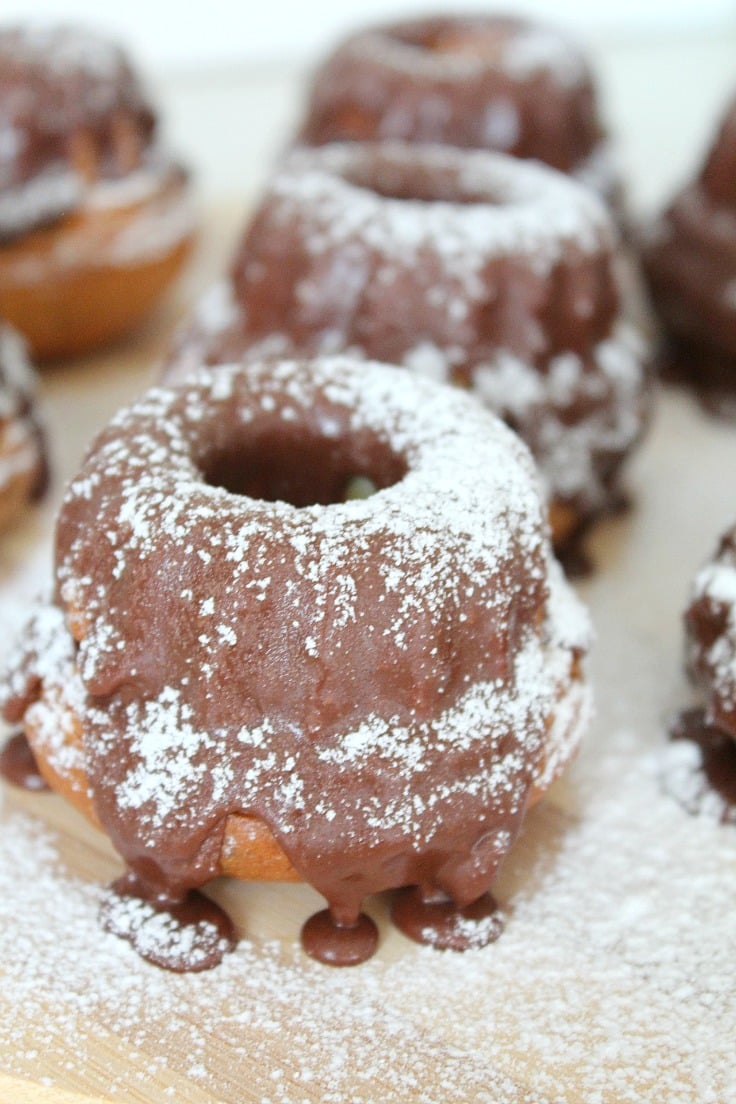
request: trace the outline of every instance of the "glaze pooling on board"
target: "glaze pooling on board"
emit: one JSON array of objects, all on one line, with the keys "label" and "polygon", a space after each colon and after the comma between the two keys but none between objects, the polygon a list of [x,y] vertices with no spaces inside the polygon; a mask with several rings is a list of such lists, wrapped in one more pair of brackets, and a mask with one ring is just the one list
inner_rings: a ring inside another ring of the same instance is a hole
[{"label": "glaze pooling on board", "polygon": [[[539,496],[529,456],[519,440],[466,396],[396,370],[337,358],[326,362],[223,366],[175,389],[153,389],[101,433],[67,493],[57,528],[55,604],[65,617],[42,611],[35,624],[36,654],[21,656],[11,683],[5,715],[20,717],[38,696],[47,655],[68,656],[69,628],[78,640],[73,696],[81,702],[85,762],[97,816],[139,879],[173,899],[217,874],[227,814],[244,811],[265,821],[296,869],[327,898],[336,923],[353,924],[365,894],[414,882],[439,885],[462,906],[484,893],[519,830],[530,788],[553,777],[585,724],[587,691],[572,669],[587,647],[587,620],[550,559]],[[370,476],[380,490],[366,500],[339,501],[345,484],[356,471]]]},{"label": "glaze pooling on board", "polygon": [[60,218],[77,208],[84,198],[90,179],[120,177],[141,163],[152,141],[157,120],[139,78],[118,46],[82,28],[61,25],[52,27],[10,26],[0,33],[0,243]]},{"label": "glaze pooling on board", "polygon": [[219,964],[225,955],[233,950],[237,942],[234,925],[222,908],[195,889],[173,900],[161,899],[159,888],[142,883],[135,874],[128,873],[113,883],[102,902],[100,916],[103,928],[130,943],[141,957],[155,965],[179,973],[202,972]]},{"label": "glaze pooling on board", "polygon": [[373,920],[364,913],[360,914],[355,921],[349,924],[337,923],[329,909],[325,909],[313,914],[302,927],[301,934],[302,946],[311,957],[327,965],[338,966],[352,966],[359,965],[368,960],[376,951],[378,944],[378,930]]},{"label": "glaze pooling on board", "polygon": [[345,352],[402,364],[420,374],[467,388],[520,434],[536,456],[549,498],[570,505],[581,520],[602,512],[611,500],[620,466],[641,435],[648,419],[651,397],[647,342],[628,316],[620,281],[617,236],[608,214],[597,198],[547,168],[488,153],[384,143],[379,147],[348,145],[294,153],[275,175],[237,253],[229,282],[207,295],[191,326],[181,334],[165,368],[165,379],[177,379],[202,357],[212,363],[230,357]]},{"label": "glaze pooling on board", "polygon": [[491,893],[484,894],[463,908],[457,908],[448,896],[436,891],[423,892],[419,886],[411,886],[401,890],[394,898],[391,911],[391,919],[403,933],[416,942],[444,950],[463,951],[482,948],[498,939],[504,929],[505,919]]}]

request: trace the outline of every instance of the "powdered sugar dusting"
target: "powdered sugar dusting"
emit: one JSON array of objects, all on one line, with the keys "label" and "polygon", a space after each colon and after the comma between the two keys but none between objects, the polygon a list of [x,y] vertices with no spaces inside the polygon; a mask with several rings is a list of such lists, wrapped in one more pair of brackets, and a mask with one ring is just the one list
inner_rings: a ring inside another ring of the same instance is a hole
[{"label": "powdered sugar dusting", "polygon": [[[595,455],[626,454],[640,437],[646,404],[643,367],[646,357],[646,345],[639,332],[629,323],[620,319],[611,336],[593,348],[590,362],[571,352],[552,357],[545,372],[501,348],[492,360],[474,367],[472,390],[491,410],[512,423],[533,450],[548,496],[578,501],[587,511],[601,508],[610,495]],[[451,377],[453,356],[434,347],[430,350],[414,349],[406,363],[436,377],[439,364],[444,363],[445,378]],[[571,418],[570,411],[583,403],[586,417]]]},{"label": "powdered sugar dusting", "polygon": [[225,954],[230,948],[230,942],[221,935],[215,924],[204,918],[195,923],[181,924],[165,910],[158,910],[138,896],[126,896],[111,891],[105,898],[103,904],[106,929],[131,942],[144,958],[153,955],[187,964],[187,969],[196,971],[212,954]]},{"label": "powdered sugar dusting", "polygon": [[[534,454],[546,495],[575,501],[583,511],[598,511],[611,497],[604,470],[596,461],[596,456],[626,455],[640,439],[650,405],[645,367],[648,357],[648,344],[637,327],[620,317],[608,338],[596,344],[586,358],[572,352],[560,354],[550,360],[545,371],[503,348],[473,366],[470,390],[488,408],[514,426]],[[231,282],[214,285],[195,311],[192,325],[183,331],[165,369],[165,378],[174,381],[189,373],[215,347],[239,346],[238,334],[247,331],[247,310],[237,302]],[[422,341],[407,350],[400,362],[412,371],[435,382],[451,382],[457,366],[467,355],[463,349]],[[274,334],[249,346],[243,355],[248,360],[293,353],[294,342],[285,334]],[[347,351],[353,357],[365,356],[360,348],[352,345]],[[583,404],[585,417],[573,414]],[[325,353],[330,344],[330,335],[324,336]]]},{"label": "powdered sugar dusting", "polygon": [[63,613],[56,607],[44,601],[37,601],[33,615],[26,623],[21,640],[17,646],[20,652],[20,664],[10,669],[7,693],[20,699],[24,697],[26,680],[19,669],[24,657],[32,655],[36,674],[43,680],[48,692],[44,698],[33,703],[28,712],[28,722],[33,725],[40,753],[44,755],[52,770],[64,777],[84,774],[84,750],[74,738],[74,733],[69,726],[68,706],[79,716],[85,702],[85,691],[76,664],[76,651],[73,640],[66,627]]},{"label": "powdered sugar dusting", "polygon": [[[201,753],[216,742],[209,734],[195,729],[188,720],[188,709],[181,703],[179,690],[167,687],[155,701],[131,703],[128,707],[128,727],[135,735],[132,746],[136,764],[119,796],[120,805],[143,810],[150,805],[155,805],[157,818],[164,818],[202,789],[205,774],[209,772],[209,783],[213,788],[215,801],[233,772],[225,762],[209,768],[201,759]],[[104,713],[99,722],[104,725]]]},{"label": "powdered sugar dusting", "polygon": [[[421,200],[391,199],[350,183],[346,176],[369,164],[370,152],[351,145],[335,145],[315,150],[296,150],[272,180],[271,190],[284,204],[284,218],[289,218],[290,204],[312,225],[308,245],[315,255],[350,241],[356,234],[388,260],[418,256],[429,245],[441,255],[447,271],[460,280],[467,296],[477,297],[479,274],[488,259],[512,254],[525,256],[540,274],[548,273],[572,242],[584,252],[594,252],[613,237],[610,220],[600,200],[568,178],[537,163],[523,162],[486,151],[459,151],[439,146],[423,146],[420,163],[425,170],[457,173],[458,199],[464,194],[477,200],[466,204],[433,202],[429,210]],[[381,144],[382,156],[401,163],[406,147],[388,142]],[[480,195],[488,202],[477,202]]]}]

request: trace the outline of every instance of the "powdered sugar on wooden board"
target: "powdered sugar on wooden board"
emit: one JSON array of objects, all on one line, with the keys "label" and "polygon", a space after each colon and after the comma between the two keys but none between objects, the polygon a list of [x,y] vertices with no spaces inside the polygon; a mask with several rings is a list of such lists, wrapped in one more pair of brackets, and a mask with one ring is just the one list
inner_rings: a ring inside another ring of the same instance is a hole
[{"label": "powdered sugar on wooden board", "polygon": [[[718,886],[734,862],[733,833],[691,818],[661,795],[653,760],[637,751],[635,734],[619,730],[592,772],[596,777],[574,819],[549,808],[534,814],[519,847],[525,872],[516,874],[510,924],[500,942],[482,951],[456,955],[422,951],[393,936],[392,955],[354,971],[334,971],[307,962],[290,942],[246,941],[212,974],[177,978],[143,964],[126,945],[100,932],[96,920],[100,889],[71,875],[57,859],[53,837],[34,818],[5,809],[0,854],[0,949],[4,972],[0,1027],[9,1072],[31,1072],[38,1067],[27,1025],[48,1016],[46,1048],[64,1051],[64,1081],[89,1078],[100,1029],[121,1041],[133,1064],[121,1079],[99,1084],[115,1099],[123,1100],[152,1055],[150,1097],[145,1076],[141,1080],[142,1099],[166,1099],[167,1072],[180,1072],[216,1100],[240,1101],[238,1085],[246,1081],[254,1099],[277,1102],[370,1100],[401,1101],[469,1100],[508,1104],[523,1100],[576,1100],[632,1102],[667,1100],[668,1104],[736,1100],[729,1041],[736,1027],[726,886],[720,900]],[[636,832],[630,830],[632,807],[639,809]]]},{"label": "powdered sugar on wooden board", "polygon": [[[585,588],[598,633],[595,669],[599,714],[583,753],[567,779],[531,815],[502,875],[498,893],[510,916],[500,942],[462,957],[417,948],[395,933],[380,898],[369,905],[382,930],[378,958],[354,971],[333,971],[307,961],[296,945],[300,925],[317,905],[310,889],[220,882],[212,889],[246,933],[236,952],[212,973],[178,978],[142,963],[127,945],[100,931],[96,917],[103,885],[121,870],[100,838],[54,797],[17,798],[5,790],[0,819],[0,1068],[7,1073],[108,1095],[112,1100],[231,1102],[469,1101],[508,1104],[543,1102],[619,1104],[731,1104],[736,1098],[733,1064],[736,834],[707,815],[692,819],[662,788],[667,716],[690,698],[681,664],[683,647],[680,620],[692,577],[733,515],[733,503],[723,496],[723,475],[736,461],[736,434],[704,418],[685,398],[667,395],[652,435],[631,467],[636,512],[600,528],[594,548],[602,570]],[[38,543],[38,567],[3,569],[2,611],[18,611],[44,574],[45,552]],[[691,464],[682,464],[682,441],[690,442]]]}]

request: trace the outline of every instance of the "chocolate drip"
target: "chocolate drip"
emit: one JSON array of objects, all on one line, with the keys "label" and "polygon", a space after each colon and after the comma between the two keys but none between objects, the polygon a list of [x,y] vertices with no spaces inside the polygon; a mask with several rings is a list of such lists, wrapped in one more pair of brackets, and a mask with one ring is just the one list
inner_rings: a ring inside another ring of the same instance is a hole
[{"label": "chocolate drip", "polygon": [[305,952],[313,958],[327,965],[340,966],[352,966],[361,964],[374,954],[378,944],[378,932],[374,921],[364,913],[360,913],[355,921],[348,923],[337,923],[330,910],[326,909],[312,915],[302,927],[301,940]]},{"label": "chocolate drip", "polygon": [[234,949],[236,942],[235,928],[229,917],[216,903],[197,891],[191,891],[178,900],[157,895],[150,886],[130,872],[112,884],[101,906],[101,921],[104,929],[128,941],[143,958],[155,965],[178,973],[204,971],[218,965],[226,954]]},{"label": "chocolate drip", "polygon": [[[726,823],[736,823],[736,741],[728,734],[708,722],[703,709],[692,709],[681,712],[671,726],[670,737],[673,741],[688,740],[700,750],[701,760],[697,773],[702,785],[701,796],[706,796],[709,790],[715,792],[722,801],[721,822]],[[699,800],[691,795],[691,799],[687,806],[688,811],[697,811]]]},{"label": "chocolate drip", "polygon": [[22,731],[8,739],[0,752],[0,775],[9,783],[20,788],[36,792],[47,790],[49,787],[40,772],[35,758],[26,737]]},{"label": "chocolate drip", "polygon": [[404,889],[395,896],[390,917],[402,933],[416,942],[440,949],[463,951],[473,948],[481,948],[495,941],[501,934],[505,925],[505,919],[492,895],[487,892],[465,907],[459,907],[445,894],[440,891],[413,886]]}]

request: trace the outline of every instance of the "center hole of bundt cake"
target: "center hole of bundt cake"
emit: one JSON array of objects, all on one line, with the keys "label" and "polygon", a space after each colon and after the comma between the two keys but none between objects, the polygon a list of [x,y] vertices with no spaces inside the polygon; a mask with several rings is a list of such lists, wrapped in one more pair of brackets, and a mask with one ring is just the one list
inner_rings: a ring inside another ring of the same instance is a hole
[{"label": "center hole of bundt cake", "polygon": [[449,203],[455,205],[497,205],[502,202],[501,198],[485,192],[474,191],[463,185],[456,170],[448,166],[438,165],[422,165],[420,153],[407,164],[386,159],[351,165],[341,174],[348,183],[387,199],[427,203]]},{"label": "center hole of bundt cake", "polygon": [[362,498],[399,481],[406,472],[406,461],[371,433],[359,433],[342,439],[287,431],[259,436],[255,440],[233,441],[209,455],[203,465],[204,480],[208,485],[223,488],[233,494],[268,501],[283,501],[300,508],[341,503],[349,499]]}]

